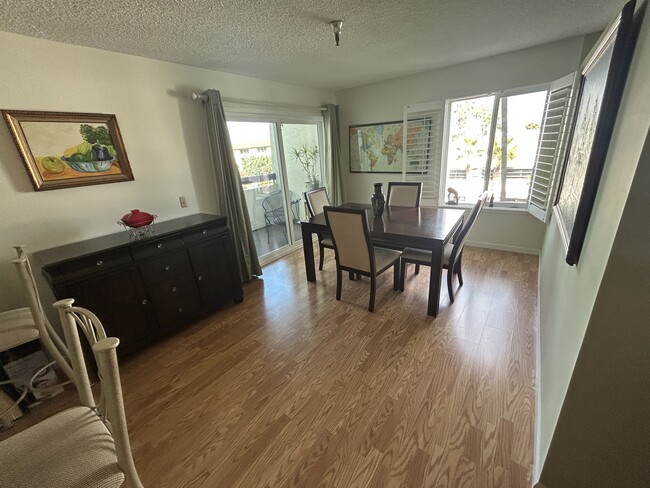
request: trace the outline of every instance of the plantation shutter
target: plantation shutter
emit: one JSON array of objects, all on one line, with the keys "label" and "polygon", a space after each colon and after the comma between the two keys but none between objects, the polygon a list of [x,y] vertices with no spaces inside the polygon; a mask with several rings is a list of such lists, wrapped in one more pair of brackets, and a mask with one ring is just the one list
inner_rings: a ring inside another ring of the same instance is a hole
[{"label": "plantation shutter", "polygon": [[403,113],[403,133],[404,149],[402,161],[402,180],[410,182],[422,182],[422,205],[437,205],[439,188],[442,149],[443,107],[443,102],[429,102],[419,104],[405,105]]},{"label": "plantation shutter", "polygon": [[571,115],[574,108],[574,94],[575,72],[552,83],[547,96],[540,134],[535,164],[530,186],[527,209],[529,213],[545,223],[547,219],[557,185],[557,176],[563,162],[567,146],[567,140],[572,119]]}]

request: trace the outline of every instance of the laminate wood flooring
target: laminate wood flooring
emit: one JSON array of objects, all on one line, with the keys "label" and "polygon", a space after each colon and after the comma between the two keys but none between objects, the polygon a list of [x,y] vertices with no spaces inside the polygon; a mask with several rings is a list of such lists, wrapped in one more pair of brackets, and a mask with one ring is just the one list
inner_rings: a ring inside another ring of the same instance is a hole
[{"label": "laminate wood flooring", "polygon": [[335,300],[336,279],[333,252],[327,251],[325,270],[317,272],[317,283],[306,282],[301,251],[265,267],[263,278],[244,285],[245,299],[241,305],[232,305],[121,362],[124,395],[134,459],[144,485],[151,487],[477,487],[530,487],[533,456],[535,377],[535,341],[537,322],[537,257],[477,248],[466,248],[463,263],[465,285],[457,289],[455,304],[450,304],[444,289],[439,317],[426,316],[429,270],[425,266],[417,277],[410,266],[405,293],[393,291],[391,272],[379,277],[375,313],[367,312],[369,280],[344,281],[341,302]]}]

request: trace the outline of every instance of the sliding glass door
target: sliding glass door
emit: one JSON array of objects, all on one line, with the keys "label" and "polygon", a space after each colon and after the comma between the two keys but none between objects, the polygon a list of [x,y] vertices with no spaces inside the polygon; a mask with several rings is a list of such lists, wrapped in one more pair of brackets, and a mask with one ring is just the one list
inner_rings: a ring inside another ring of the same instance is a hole
[{"label": "sliding glass door", "polygon": [[322,128],[319,122],[301,123],[256,120],[228,121],[228,126],[235,156],[239,169],[258,254],[261,257],[271,258],[282,253],[301,240],[300,223],[307,215],[302,192],[322,186]]}]

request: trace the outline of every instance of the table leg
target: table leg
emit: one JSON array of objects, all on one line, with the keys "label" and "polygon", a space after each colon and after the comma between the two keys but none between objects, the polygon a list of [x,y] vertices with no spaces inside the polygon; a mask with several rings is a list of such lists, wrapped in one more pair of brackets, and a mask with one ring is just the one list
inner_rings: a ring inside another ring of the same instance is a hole
[{"label": "table leg", "polygon": [[442,269],[443,247],[441,243],[432,250],[432,257],[429,288],[428,307],[428,315],[437,316],[439,309],[440,292],[441,288]]},{"label": "table leg", "polygon": [[312,231],[303,224],[301,227],[302,238],[303,248],[305,263],[305,268],[307,279],[307,281],[316,281],[316,277],[314,259],[314,253],[312,237]]}]

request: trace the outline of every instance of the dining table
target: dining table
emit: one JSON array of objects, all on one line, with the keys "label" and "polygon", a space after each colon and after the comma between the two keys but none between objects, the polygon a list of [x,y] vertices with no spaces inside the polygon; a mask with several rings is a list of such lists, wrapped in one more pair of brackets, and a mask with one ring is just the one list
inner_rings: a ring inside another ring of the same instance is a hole
[{"label": "dining table", "polygon": [[[396,249],[403,249],[407,247],[431,251],[432,258],[429,285],[427,314],[435,317],[439,312],[439,308],[444,249],[463,225],[464,210],[435,207],[408,207],[386,206],[381,217],[375,218],[370,204],[344,203],[343,208],[366,209],[370,238],[374,245]],[[321,213],[301,222],[302,241],[304,254],[306,277],[309,282],[316,281],[313,242],[313,234],[331,235],[325,219],[325,214]]]}]

